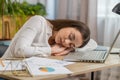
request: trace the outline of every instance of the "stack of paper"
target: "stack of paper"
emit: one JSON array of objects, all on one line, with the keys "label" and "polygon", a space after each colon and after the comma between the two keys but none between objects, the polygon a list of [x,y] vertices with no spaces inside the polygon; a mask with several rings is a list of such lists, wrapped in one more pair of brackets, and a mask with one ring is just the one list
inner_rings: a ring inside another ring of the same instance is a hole
[{"label": "stack of paper", "polygon": [[75,63],[73,62],[69,62],[55,59],[42,58],[38,57],[30,57],[32,58],[28,58],[23,61],[34,63],[32,64],[37,65],[38,65],[42,66],[40,65],[45,66],[47,65],[52,66],[63,66]]},{"label": "stack of paper", "polygon": [[43,66],[33,65],[33,64],[28,62],[27,65],[27,67],[31,75],[35,76],[42,75],[55,74],[68,74],[73,73],[66,68],[61,66],[58,67],[56,66],[49,66],[45,65],[47,66]]},{"label": "stack of paper", "polygon": [[24,60],[27,67],[31,75],[36,76],[40,75],[55,74],[68,74],[73,73],[71,71],[64,67],[64,66],[69,64],[73,64],[73,62],[68,62],[54,59],[42,58],[34,57],[30,57],[32,58],[29,58],[25,60]]}]

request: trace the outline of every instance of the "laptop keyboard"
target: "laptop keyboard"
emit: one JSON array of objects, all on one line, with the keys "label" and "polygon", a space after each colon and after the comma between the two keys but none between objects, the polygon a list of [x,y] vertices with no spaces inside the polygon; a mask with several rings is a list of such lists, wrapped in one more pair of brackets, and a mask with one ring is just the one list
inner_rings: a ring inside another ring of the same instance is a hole
[{"label": "laptop keyboard", "polygon": [[108,51],[89,51],[87,52],[81,52],[69,53],[66,57],[65,55],[66,58],[75,59],[88,60],[96,60],[103,59],[105,55],[105,53]]},{"label": "laptop keyboard", "polygon": [[103,59],[104,55],[105,55],[106,51],[92,51],[88,53],[84,53],[86,54],[82,56],[81,59],[86,59],[87,57],[88,60],[95,59],[95,60],[98,59]]}]

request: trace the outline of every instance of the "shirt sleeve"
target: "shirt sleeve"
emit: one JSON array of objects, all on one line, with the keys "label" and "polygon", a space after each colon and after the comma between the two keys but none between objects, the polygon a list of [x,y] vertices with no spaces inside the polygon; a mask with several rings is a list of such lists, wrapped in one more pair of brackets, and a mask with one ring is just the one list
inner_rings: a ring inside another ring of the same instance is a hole
[{"label": "shirt sleeve", "polygon": [[47,26],[46,20],[42,17],[40,16],[35,16],[31,18],[23,25],[23,28],[17,33],[19,34],[16,39],[15,50],[14,52],[16,57],[24,57],[39,56],[49,56],[51,52],[51,49],[49,45],[43,46],[32,46],[33,41],[36,36],[38,33],[39,31],[39,36],[42,32],[44,27]]}]

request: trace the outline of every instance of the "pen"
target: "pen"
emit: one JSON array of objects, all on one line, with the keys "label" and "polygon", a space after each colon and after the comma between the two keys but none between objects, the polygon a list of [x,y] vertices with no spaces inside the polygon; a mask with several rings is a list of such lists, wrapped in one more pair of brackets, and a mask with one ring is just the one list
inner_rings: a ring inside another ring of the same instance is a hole
[{"label": "pen", "polygon": [[0,59],[0,63],[2,66],[3,68],[5,66],[1,58]]}]

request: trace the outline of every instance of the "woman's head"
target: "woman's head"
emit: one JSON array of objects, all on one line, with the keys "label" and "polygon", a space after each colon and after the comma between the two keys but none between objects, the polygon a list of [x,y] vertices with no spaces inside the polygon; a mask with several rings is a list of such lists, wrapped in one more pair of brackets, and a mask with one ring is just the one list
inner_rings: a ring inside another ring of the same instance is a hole
[{"label": "woman's head", "polygon": [[90,38],[90,31],[88,27],[83,23],[79,21],[71,20],[49,20],[49,21],[53,26],[53,31],[55,31],[56,32],[55,37],[55,42],[62,45],[62,46],[69,47],[81,47],[85,46],[88,42]]}]

